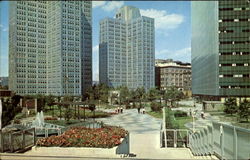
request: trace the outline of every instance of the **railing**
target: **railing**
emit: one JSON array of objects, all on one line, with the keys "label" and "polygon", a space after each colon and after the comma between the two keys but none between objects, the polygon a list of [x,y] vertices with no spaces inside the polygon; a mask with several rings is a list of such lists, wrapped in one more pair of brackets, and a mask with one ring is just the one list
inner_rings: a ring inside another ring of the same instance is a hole
[{"label": "railing", "polygon": [[14,132],[9,132],[3,133],[5,132],[0,132],[0,152],[4,152],[8,151],[10,152],[14,152],[25,149],[25,148],[30,147],[35,145],[36,141],[35,129],[34,128],[30,128],[22,131]]},{"label": "railing", "polygon": [[188,135],[189,137],[189,131],[185,129],[162,129],[160,133],[160,139],[161,137],[160,143],[161,141],[161,147],[172,147],[176,148],[183,147],[188,147],[189,140]]},{"label": "railing", "polygon": [[250,130],[221,123],[217,122],[212,122],[212,124],[210,125],[205,126],[201,129],[200,129],[193,133],[194,132],[189,132],[189,146],[191,150],[194,155],[199,155],[201,156],[214,154],[220,158],[223,159],[250,159]]}]

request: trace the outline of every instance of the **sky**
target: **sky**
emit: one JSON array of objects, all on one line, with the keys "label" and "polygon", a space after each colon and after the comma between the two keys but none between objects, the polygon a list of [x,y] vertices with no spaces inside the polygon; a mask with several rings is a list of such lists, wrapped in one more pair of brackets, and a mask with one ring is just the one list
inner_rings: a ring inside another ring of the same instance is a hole
[{"label": "sky", "polygon": [[[117,10],[121,7],[125,5],[130,5],[139,8],[142,15],[150,17],[155,19],[155,55],[156,59],[165,59],[170,58],[174,60],[179,60],[185,62],[191,62],[191,19],[190,15],[191,3],[190,1],[107,1],[93,1],[92,3],[93,11],[92,9],[93,41],[93,57],[92,61],[93,69],[93,80],[99,80],[99,66],[98,49],[99,41],[99,21],[104,18],[109,17],[113,18]],[[8,76],[8,1],[1,1],[0,4],[0,67],[0,76]]]}]

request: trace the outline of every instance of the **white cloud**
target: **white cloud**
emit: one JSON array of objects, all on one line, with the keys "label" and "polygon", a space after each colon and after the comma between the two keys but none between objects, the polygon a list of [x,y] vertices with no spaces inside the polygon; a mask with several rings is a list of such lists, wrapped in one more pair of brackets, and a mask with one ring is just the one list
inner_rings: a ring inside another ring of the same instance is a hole
[{"label": "white cloud", "polygon": [[98,53],[99,51],[99,45],[97,45],[92,48],[93,52],[94,53]]},{"label": "white cloud", "polygon": [[145,16],[150,17],[155,19],[155,28],[158,29],[174,29],[178,27],[184,20],[184,17],[182,15],[176,14],[168,14],[165,10],[147,9],[145,10],[141,9],[140,11],[143,16]]},{"label": "white cloud", "polygon": [[3,28],[2,30],[3,32],[7,32],[8,30],[8,28]]},{"label": "white cloud", "polygon": [[92,1],[92,7],[95,8],[102,6],[106,4],[106,1]]},{"label": "white cloud", "polygon": [[124,2],[122,1],[110,1],[112,2],[107,2],[106,4],[102,6],[102,9],[106,11],[111,11],[116,9],[119,8],[124,5]]},{"label": "white cloud", "polygon": [[8,31],[8,27],[4,27],[4,25],[2,24],[0,24],[1,31],[5,32]]},{"label": "white cloud", "polygon": [[165,49],[158,51],[160,50],[156,50],[156,59],[160,58],[161,59],[168,59],[179,60],[185,62],[191,62],[191,47],[188,47],[181,49],[173,51],[172,51]]}]

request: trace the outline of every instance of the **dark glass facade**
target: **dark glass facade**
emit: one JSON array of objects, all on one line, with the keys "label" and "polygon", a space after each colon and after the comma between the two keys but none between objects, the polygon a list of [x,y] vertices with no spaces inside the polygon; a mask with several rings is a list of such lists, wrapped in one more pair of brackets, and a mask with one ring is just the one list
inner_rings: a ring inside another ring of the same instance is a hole
[{"label": "dark glass facade", "polygon": [[224,97],[230,96],[241,97],[250,96],[250,21],[250,2],[247,0],[239,0],[235,1],[204,2],[192,2],[192,80],[193,78],[192,84],[193,94],[196,95],[217,96]]},{"label": "dark glass facade", "polygon": [[250,96],[250,31],[250,5],[249,1],[245,0],[238,0],[236,1],[219,1],[219,64],[219,84],[220,88],[219,91],[220,95],[225,96]]}]

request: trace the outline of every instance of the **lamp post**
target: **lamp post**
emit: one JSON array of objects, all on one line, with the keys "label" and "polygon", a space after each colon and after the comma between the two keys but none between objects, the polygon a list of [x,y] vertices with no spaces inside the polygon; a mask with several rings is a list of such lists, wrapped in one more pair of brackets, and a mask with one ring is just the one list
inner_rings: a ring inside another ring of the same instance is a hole
[{"label": "lamp post", "polygon": [[100,102],[101,100],[99,98],[99,111],[101,107],[100,106]]},{"label": "lamp post", "polygon": [[194,134],[195,130],[195,119],[196,111],[193,111],[192,114],[192,122],[193,120],[192,124],[193,122],[192,129]]},{"label": "lamp post", "polygon": [[2,107],[3,109],[2,104],[2,100],[0,98],[0,132],[2,129]]}]

